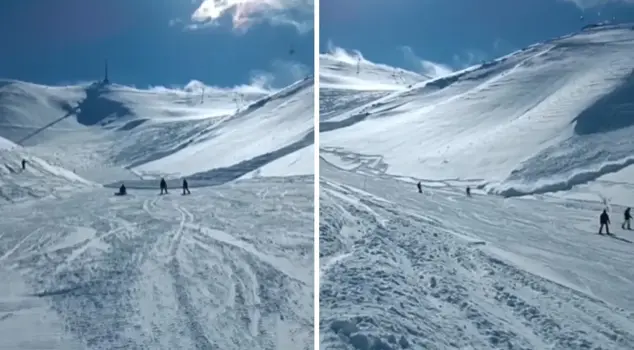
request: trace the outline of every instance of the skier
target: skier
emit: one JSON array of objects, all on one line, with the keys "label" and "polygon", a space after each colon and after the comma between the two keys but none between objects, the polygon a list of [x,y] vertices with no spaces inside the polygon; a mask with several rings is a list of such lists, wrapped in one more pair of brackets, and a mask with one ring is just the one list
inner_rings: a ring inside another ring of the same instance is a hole
[{"label": "skier", "polygon": [[418,193],[422,193],[422,186],[420,181],[417,183]]},{"label": "skier", "polygon": [[624,221],[622,225],[622,228],[625,229],[627,223],[627,228],[628,230],[632,230],[631,227],[631,221],[632,217],[630,211],[631,208],[629,207],[625,210],[624,215]]},{"label": "skier", "polygon": [[191,194],[188,188],[188,183],[186,179],[183,179],[182,190],[183,188],[183,195],[187,194]]},{"label": "skier", "polygon": [[165,193],[166,194],[168,194],[166,181],[165,180],[164,178],[161,178],[160,184],[160,188],[161,192],[160,193],[161,195]]},{"label": "skier", "polygon": [[469,186],[467,186],[466,191],[466,195],[469,197],[471,197],[471,190]]},{"label": "skier", "polygon": [[124,184],[122,184],[119,189],[119,192],[117,193],[115,193],[115,195],[122,196],[127,194],[126,188]]},{"label": "skier", "polygon": [[26,164],[26,160],[24,159],[23,158],[21,162],[22,168],[22,170],[25,170]]},{"label": "skier", "polygon": [[605,208],[600,216],[600,227],[599,234],[602,235],[602,233],[604,225],[606,229],[606,233],[609,235],[610,234],[609,230],[609,226],[610,222],[609,216]]}]

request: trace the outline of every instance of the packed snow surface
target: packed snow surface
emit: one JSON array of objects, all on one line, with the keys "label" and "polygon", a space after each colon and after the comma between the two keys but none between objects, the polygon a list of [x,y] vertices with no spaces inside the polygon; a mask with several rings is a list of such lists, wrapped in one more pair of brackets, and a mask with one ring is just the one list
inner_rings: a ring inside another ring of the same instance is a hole
[{"label": "packed snow surface", "polygon": [[[600,203],[571,200],[555,204],[533,199],[508,198],[475,194],[471,199],[454,187],[426,187],[423,194],[418,194],[413,183],[344,171],[322,161],[320,192],[320,323],[322,348],[337,349],[632,349],[634,345],[634,298],[630,290],[634,284],[634,272],[631,267],[634,233],[619,230],[616,237],[596,235]],[[619,215],[612,218],[616,227],[621,221]]]},{"label": "packed snow surface", "polygon": [[176,188],[168,195],[158,196],[155,190],[133,190],[127,197],[113,197],[111,189],[101,189],[58,200],[48,200],[2,207],[3,218],[0,222],[0,276],[4,282],[0,288],[0,349],[108,349],[123,348],[148,349],[312,349],[313,285],[312,178],[291,180],[247,180],[231,185],[193,189],[191,195],[181,196]]},{"label": "packed snow surface", "polygon": [[[351,109],[332,109],[328,120],[321,120],[320,217],[320,344],[326,349],[624,349],[634,349],[634,273],[630,265],[634,251],[634,231],[621,230],[624,206],[631,206],[632,170],[626,167],[632,154],[632,126],[631,75],[634,65],[634,30],[613,27],[587,31],[533,46],[490,63],[419,84],[406,91],[393,93]],[[611,235],[597,235],[600,212],[607,207],[611,216]],[[322,104],[346,106],[346,94],[321,94]],[[464,194],[467,184],[473,187],[471,198]],[[417,193],[416,182],[422,183],[422,193]]]},{"label": "packed snow surface", "polygon": [[[383,171],[393,175],[437,180],[456,179],[469,179],[491,192],[509,196],[565,191],[619,171],[634,163],[634,107],[631,97],[634,91],[634,29],[619,26],[593,30],[535,45],[488,63],[415,85],[411,89],[392,93],[321,121],[320,147],[326,152],[358,154],[378,159]],[[323,93],[325,105],[343,105],[345,94]]]},{"label": "packed snow surface", "polygon": [[[184,91],[161,89],[141,90],[123,86],[95,84],[82,86],[52,87],[14,81],[0,81],[0,277],[4,282],[0,288],[0,349],[311,349],[313,345],[313,246],[313,95],[312,77],[275,92],[243,90],[238,103],[235,92],[190,87]],[[170,194],[159,195],[158,178],[165,176]],[[181,195],[181,177],[188,178],[191,195]],[[123,183],[129,195],[116,197],[113,192]]]}]

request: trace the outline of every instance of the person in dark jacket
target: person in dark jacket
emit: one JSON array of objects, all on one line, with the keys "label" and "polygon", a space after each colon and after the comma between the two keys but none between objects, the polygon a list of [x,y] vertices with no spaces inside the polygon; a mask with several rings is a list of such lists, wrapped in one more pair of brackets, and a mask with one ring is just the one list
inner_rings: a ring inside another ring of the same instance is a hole
[{"label": "person in dark jacket", "polygon": [[115,195],[120,196],[126,195],[127,193],[126,188],[124,184],[122,184],[119,189],[119,192],[117,193],[115,193]]},{"label": "person in dark jacket", "polygon": [[188,183],[186,179],[183,179],[182,190],[183,188],[183,195],[187,194],[191,194],[191,193],[188,188]]},{"label": "person in dark jacket", "polygon": [[600,216],[600,227],[599,234],[602,234],[603,228],[605,226],[607,235],[608,234],[610,234],[609,227],[610,221],[609,216],[605,208]]},{"label": "person in dark jacket", "polygon": [[420,181],[417,183],[418,193],[422,193],[422,186]]},{"label": "person in dark jacket", "polygon": [[168,194],[166,181],[165,180],[164,178],[161,178],[160,185],[160,190],[161,190],[160,194]]},{"label": "person in dark jacket", "polygon": [[22,170],[25,170],[27,161],[24,159],[23,158],[21,162],[22,168]]},{"label": "person in dark jacket", "polygon": [[466,190],[466,194],[469,198],[471,195],[471,190],[469,186],[467,186]]},{"label": "person in dark jacket", "polygon": [[631,230],[631,219],[632,219],[630,211],[631,208],[629,207],[625,210],[624,215],[624,221],[622,225],[622,228],[625,229],[627,223],[627,229],[630,230]]}]

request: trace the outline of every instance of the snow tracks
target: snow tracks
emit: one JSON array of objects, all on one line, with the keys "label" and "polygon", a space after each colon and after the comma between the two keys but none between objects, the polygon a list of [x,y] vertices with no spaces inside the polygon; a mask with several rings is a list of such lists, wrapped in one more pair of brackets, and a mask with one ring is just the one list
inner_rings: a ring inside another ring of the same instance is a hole
[{"label": "snow tracks", "polygon": [[7,210],[7,220],[0,223],[0,256],[30,284],[32,291],[27,298],[44,298],[61,319],[61,333],[68,333],[91,349],[121,348],[148,349],[268,349],[288,346],[312,348],[312,260],[312,184],[302,180],[286,183],[280,180],[264,184],[255,181],[206,189],[200,188],[187,197],[176,193],[160,196],[153,191],[132,191],[129,196],[119,197],[100,191],[62,201],[40,201],[29,206],[15,206]]},{"label": "snow tracks", "polygon": [[[589,295],[529,272],[492,254],[486,242],[454,234],[436,215],[446,209],[440,206],[434,212],[416,211],[345,184],[322,179],[321,194],[320,242],[322,265],[320,300],[322,345],[330,349],[402,349],[411,348],[444,349],[631,349],[634,345],[634,336],[628,331],[634,327],[634,314]],[[430,201],[429,196],[417,195],[412,184],[411,197],[419,201]],[[371,187],[368,192],[381,192],[384,187]],[[400,195],[389,190],[396,198]]]}]

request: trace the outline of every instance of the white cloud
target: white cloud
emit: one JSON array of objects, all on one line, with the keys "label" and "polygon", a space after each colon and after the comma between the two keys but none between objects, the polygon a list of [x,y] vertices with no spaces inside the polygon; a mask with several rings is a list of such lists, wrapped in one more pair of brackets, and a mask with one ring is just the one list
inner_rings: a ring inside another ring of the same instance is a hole
[{"label": "white cloud", "polygon": [[438,63],[423,59],[417,56],[411,47],[407,46],[402,46],[401,50],[407,63],[413,66],[413,67],[418,73],[434,78],[450,74],[454,70],[449,66],[444,64]]},{"label": "white cloud", "polygon": [[560,0],[562,1],[574,3],[577,7],[583,10],[589,9],[601,6],[610,3],[634,4],[634,0]]},{"label": "white cloud", "polygon": [[201,2],[191,17],[191,23],[187,24],[186,28],[192,30],[210,26],[218,25],[218,21],[230,15],[233,29],[239,32],[245,32],[251,28],[254,24],[265,22],[275,25],[293,26],[301,33],[309,32],[313,27],[314,7],[314,0],[196,0]]}]

